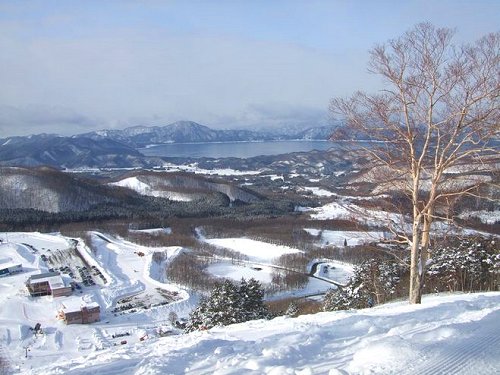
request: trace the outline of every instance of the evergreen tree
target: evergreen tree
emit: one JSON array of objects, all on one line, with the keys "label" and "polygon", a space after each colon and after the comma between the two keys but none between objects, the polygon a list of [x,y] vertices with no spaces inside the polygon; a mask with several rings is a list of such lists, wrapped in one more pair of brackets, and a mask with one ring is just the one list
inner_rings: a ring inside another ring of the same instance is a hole
[{"label": "evergreen tree", "polygon": [[297,305],[293,300],[289,305],[285,313],[285,315],[291,317],[295,317],[298,315],[299,311],[299,309]]},{"label": "evergreen tree", "polygon": [[500,251],[495,240],[482,238],[466,238],[451,242],[446,246],[438,246],[433,251],[429,267],[429,283],[434,289],[431,291],[458,291],[497,290],[500,273]]},{"label": "evergreen tree", "polygon": [[207,297],[202,297],[198,306],[190,313],[189,320],[186,325],[185,330],[187,332],[191,332],[197,330],[203,330],[207,329],[211,327],[210,322],[206,321],[204,313],[207,307]]},{"label": "evergreen tree", "polygon": [[225,325],[243,322],[243,316],[240,308],[241,304],[240,296],[238,292],[238,288],[229,280],[225,280],[222,284],[217,282],[208,300],[205,309],[205,319],[209,322],[211,327],[219,325]]},{"label": "evergreen tree", "polygon": [[239,292],[241,299],[241,305],[242,313],[244,317],[245,321],[259,319],[264,319],[269,317],[269,312],[267,307],[264,303],[264,292],[259,282],[252,277],[248,282],[244,279],[241,280],[240,285]]},{"label": "evergreen tree", "polygon": [[408,272],[408,268],[399,264],[393,260],[371,259],[354,268],[354,273],[347,285],[327,292],[323,304],[324,311],[355,309],[370,307],[375,303],[378,304],[386,302],[396,292],[396,288],[400,281],[403,273]]},{"label": "evergreen tree", "polygon": [[268,318],[269,314],[268,310],[263,301],[264,293],[259,282],[254,279],[247,281],[242,279],[239,287],[235,286],[231,281],[227,280],[221,283],[216,283],[209,297],[201,299],[200,304],[191,312],[189,321],[186,326],[186,331],[202,330],[211,328],[218,325],[227,325],[255,319]]},{"label": "evergreen tree", "polygon": [[354,273],[349,282],[345,287],[339,287],[336,289],[330,289],[326,294],[323,303],[323,311],[332,311],[353,309],[357,309],[367,307],[370,296],[363,282],[363,268],[359,266],[354,268]]}]

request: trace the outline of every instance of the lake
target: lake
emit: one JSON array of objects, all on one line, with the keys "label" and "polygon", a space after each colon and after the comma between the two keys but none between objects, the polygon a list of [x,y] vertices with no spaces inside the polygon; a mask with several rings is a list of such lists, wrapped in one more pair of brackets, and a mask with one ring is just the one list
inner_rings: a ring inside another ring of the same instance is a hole
[{"label": "lake", "polygon": [[274,141],[252,142],[234,142],[212,143],[174,143],[149,146],[138,150],[146,156],[175,157],[188,157],[199,158],[203,157],[216,158],[230,157],[247,158],[263,155],[273,155],[284,154],[294,152],[302,152],[314,150],[326,150],[332,147],[334,143],[327,141],[301,141]]}]

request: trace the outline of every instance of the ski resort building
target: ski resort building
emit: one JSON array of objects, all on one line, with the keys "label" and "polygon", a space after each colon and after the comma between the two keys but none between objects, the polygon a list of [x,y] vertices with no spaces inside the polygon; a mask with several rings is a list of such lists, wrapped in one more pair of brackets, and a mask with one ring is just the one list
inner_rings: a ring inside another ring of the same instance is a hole
[{"label": "ski resort building", "polygon": [[89,324],[100,320],[100,306],[95,302],[89,303],[70,301],[66,301],[62,304],[62,308],[60,309],[58,317],[63,320],[67,324]]},{"label": "ski resort building", "polygon": [[72,294],[72,287],[66,284],[59,272],[49,272],[30,276],[26,283],[26,286],[31,296],[35,297],[38,296],[51,295],[54,297],[64,296],[68,296]]},{"label": "ski resort building", "polygon": [[16,273],[22,272],[23,268],[21,263],[3,263],[5,264],[0,264],[0,277],[7,276]]}]

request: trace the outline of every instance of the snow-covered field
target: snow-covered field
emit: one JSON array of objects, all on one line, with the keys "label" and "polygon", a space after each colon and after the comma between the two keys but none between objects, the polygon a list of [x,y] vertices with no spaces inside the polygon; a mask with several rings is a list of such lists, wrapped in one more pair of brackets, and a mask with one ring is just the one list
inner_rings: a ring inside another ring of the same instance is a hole
[{"label": "snow-covered field", "polygon": [[307,228],[304,231],[314,236],[319,236],[320,240],[320,245],[331,245],[340,247],[347,243],[347,246],[355,246],[372,242],[378,242],[386,236],[386,232],[376,231],[344,231],[322,230]]},{"label": "snow-covered field", "polygon": [[183,194],[183,193],[165,190],[156,190],[149,185],[141,181],[136,177],[131,177],[123,179],[117,182],[112,183],[109,185],[124,187],[135,191],[142,195],[166,198],[175,201],[183,201],[188,202],[192,200],[192,194]]},{"label": "snow-covered field", "polygon": [[466,219],[477,218],[483,223],[493,225],[500,222],[500,211],[487,211],[484,210],[480,211],[465,211],[458,216],[462,219]]},{"label": "snow-covered field", "polygon": [[156,338],[121,347],[105,349],[77,359],[61,359],[45,367],[26,371],[30,374],[277,374],[327,374],[331,375],[342,374],[497,374],[500,367],[500,293],[482,293],[424,297],[422,305],[411,306],[404,302],[394,303],[365,310],[321,313],[290,318],[282,317],[269,321],[255,321],[172,337]]},{"label": "snow-covered field", "polygon": [[309,211],[312,219],[322,220],[339,219],[343,219],[355,221],[371,225],[377,225],[389,223],[393,223],[393,225],[397,225],[402,228],[406,226],[405,218],[400,214],[375,210],[366,209],[346,201],[342,200],[338,202],[332,202],[322,206],[310,210],[304,209],[306,212]]},{"label": "snow-covered field", "polygon": [[255,262],[261,262],[266,263],[285,254],[296,253],[302,252],[299,250],[286,246],[276,245],[265,242],[244,238],[219,238],[217,239],[204,239],[206,242],[215,246],[226,248],[243,254],[248,256],[249,260]]},{"label": "snow-covered field", "polygon": [[323,189],[316,187],[304,187],[303,190],[311,193],[317,196],[324,197],[328,197],[335,196],[335,194],[325,189]]},{"label": "snow-covered field", "polygon": [[[216,246],[225,248],[246,255],[249,261],[241,261],[235,264],[229,261],[224,261],[211,264],[206,271],[218,277],[226,277],[238,281],[243,277],[248,278],[252,277],[261,282],[264,289],[272,282],[272,273],[282,271],[281,267],[275,265],[276,259],[285,254],[301,253],[302,251],[288,246],[278,245],[246,238],[220,238],[208,239],[199,234],[201,240]],[[333,282],[344,285],[352,274],[352,268],[330,260],[320,261],[321,265],[317,269],[314,275],[316,277],[310,277],[307,283],[301,290],[281,291],[270,296],[273,299],[285,297],[297,297],[306,296],[323,293],[336,286]]]},{"label": "snow-covered field", "polygon": [[209,273],[217,277],[223,277],[238,281],[242,278],[248,279],[253,278],[263,284],[271,283],[272,279],[272,274],[273,268],[269,266],[263,265],[241,264],[234,264],[230,261],[222,261],[210,264],[207,269]]},{"label": "snow-covered field", "polygon": [[187,172],[206,175],[229,176],[240,176],[255,175],[259,175],[263,171],[244,171],[227,168],[205,169],[199,167],[197,163],[193,163],[188,165],[181,165],[166,163],[163,166],[167,171],[172,172],[182,171]]}]

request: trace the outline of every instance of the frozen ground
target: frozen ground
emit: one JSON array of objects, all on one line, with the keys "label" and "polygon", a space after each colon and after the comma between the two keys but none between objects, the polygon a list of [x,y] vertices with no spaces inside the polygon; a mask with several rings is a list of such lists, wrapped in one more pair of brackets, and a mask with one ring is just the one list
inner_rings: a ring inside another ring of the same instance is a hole
[{"label": "frozen ground", "polygon": [[329,374],[434,374],[438,375],[497,374],[500,367],[500,293],[483,293],[424,297],[422,305],[410,306],[405,301],[357,311],[320,313],[292,318],[279,317],[271,321],[255,321],[172,337],[157,338],[92,353],[88,356],[69,360],[60,359],[56,362],[39,369],[28,371],[29,374],[258,374]]}]

